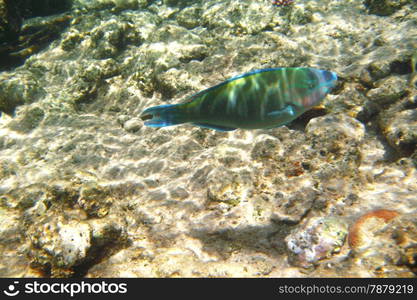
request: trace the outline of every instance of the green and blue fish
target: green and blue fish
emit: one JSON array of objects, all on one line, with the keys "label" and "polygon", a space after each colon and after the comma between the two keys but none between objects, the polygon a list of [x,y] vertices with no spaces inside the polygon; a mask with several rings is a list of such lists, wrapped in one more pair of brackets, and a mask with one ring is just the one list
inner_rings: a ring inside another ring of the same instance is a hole
[{"label": "green and blue fish", "polygon": [[186,123],[191,123],[198,126],[223,131],[230,131],[238,128],[247,129],[265,129],[277,127],[287,124],[314,106],[318,105],[336,84],[337,76],[334,72],[310,68],[273,68],[258,70],[231,78],[221,83],[191,96],[182,103],[151,107],[144,110],[141,115],[142,120],[145,120],[145,125],[153,127],[162,127]]}]

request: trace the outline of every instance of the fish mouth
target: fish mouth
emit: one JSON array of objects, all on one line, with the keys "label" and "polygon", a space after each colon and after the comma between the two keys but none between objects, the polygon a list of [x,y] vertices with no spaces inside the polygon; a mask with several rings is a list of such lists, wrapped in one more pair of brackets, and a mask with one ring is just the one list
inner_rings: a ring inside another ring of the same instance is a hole
[{"label": "fish mouth", "polygon": [[145,121],[148,120],[152,119],[154,116],[152,114],[146,113],[140,116],[141,120]]}]

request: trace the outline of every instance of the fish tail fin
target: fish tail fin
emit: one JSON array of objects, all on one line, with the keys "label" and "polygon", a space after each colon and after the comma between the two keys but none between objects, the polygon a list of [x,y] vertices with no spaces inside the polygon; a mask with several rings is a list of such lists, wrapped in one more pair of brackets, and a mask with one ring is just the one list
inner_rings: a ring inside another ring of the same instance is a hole
[{"label": "fish tail fin", "polygon": [[162,127],[180,124],[185,122],[183,116],[182,112],[178,104],[170,104],[168,105],[163,105],[151,107],[144,110],[140,116],[141,119],[145,121],[145,125],[152,127]]}]

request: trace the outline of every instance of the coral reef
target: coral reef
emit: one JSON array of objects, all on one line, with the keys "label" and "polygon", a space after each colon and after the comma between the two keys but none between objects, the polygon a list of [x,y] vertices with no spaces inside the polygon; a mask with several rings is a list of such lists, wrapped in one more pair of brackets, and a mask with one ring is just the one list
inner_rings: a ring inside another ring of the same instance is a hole
[{"label": "coral reef", "polygon": [[347,233],[347,226],[346,221],[335,217],[329,217],[325,218],[312,218],[307,221],[311,224],[305,224],[302,229],[298,228],[285,238],[289,250],[295,254],[295,258],[289,257],[294,261],[293,263],[302,267],[307,268],[312,266],[320,260],[330,257],[335,253],[339,252],[345,241]]},{"label": "coral reef", "polygon": [[[322,0],[296,1],[286,8],[274,7],[270,1],[144,1],[76,0],[68,13],[71,17],[47,46],[27,57],[23,65],[0,72],[0,251],[0,277],[292,277],[416,277],[417,159],[415,69],[412,65],[417,45],[417,13],[415,1],[392,1]],[[319,107],[284,127],[265,130],[242,130],[219,132],[187,125],[157,129],[146,127],[138,117],[147,106],[179,103],[184,97],[256,68],[305,66],[335,71],[340,79],[337,86]],[[6,26],[0,14],[0,36],[4,37],[4,27],[12,37],[21,29],[12,24],[48,21],[57,16],[10,18]],[[376,210],[396,211],[396,217],[371,217]],[[379,2],[391,9],[379,8]]]},{"label": "coral reef", "polygon": [[368,8],[370,13],[378,15],[383,16],[391,15],[392,14],[406,4],[412,2],[409,0],[365,0],[364,3],[367,8]]},{"label": "coral reef", "polygon": [[[29,56],[44,49],[49,43],[59,36],[60,32],[67,26],[71,17],[65,14],[57,15],[70,9],[72,4],[71,0],[0,0],[0,71],[21,65],[25,60]],[[50,14],[55,16],[48,17]]]}]

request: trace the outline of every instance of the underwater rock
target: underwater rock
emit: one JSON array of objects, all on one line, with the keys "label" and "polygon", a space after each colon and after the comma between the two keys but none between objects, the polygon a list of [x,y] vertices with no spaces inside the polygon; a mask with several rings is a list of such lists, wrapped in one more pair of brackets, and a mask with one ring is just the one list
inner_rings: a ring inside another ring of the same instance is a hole
[{"label": "underwater rock", "polygon": [[74,265],[79,262],[86,257],[88,249],[91,247],[91,229],[89,225],[84,223],[74,222],[69,222],[71,223],[61,225],[59,229],[59,233],[60,241],[62,249],[62,253],[55,252],[53,255],[57,257],[62,255],[63,259],[63,264],[66,266],[70,266]]},{"label": "underwater rock", "polygon": [[410,159],[411,158],[415,167],[417,168],[417,151],[416,151],[411,155]]},{"label": "underwater rock", "polygon": [[364,86],[360,84],[354,83],[345,83],[342,90],[338,93],[337,97],[325,101],[325,106],[327,111],[331,111],[333,113],[339,113],[346,114],[350,116],[355,118],[361,122],[365,124],[371,120],[379,111],[380,107],[374,102],[370,100],[363,94]]},{"label": "underwater rock", "polygon": [[142,127],[143,123],[139,118],[133,118],[131,119],[126,121],[123,125],[124,129],[129,132],[137,132]]},{"label": "underwater rock", "polygon": [[161,72],[169,69],[178,67],[181,63],[182,60],[187,61],[203,59],[206,55],[206,49],[204,45],[193,44],[189,45],[176,42],[174,42],[169,46],[159,43],[148,44],[141,50],[144,50],[147,56],[148,60],[148,64],[150,63],[154,65],[155,70],[158,70],[158,74],[162,73]]},{"label": "underwater rock", "polygon": [[112,204],[112,200],[110,196],[107,187],[101,186],[93,182],[85,183],[80,190],[80,196],[78,200],[79,206],[90,216],[97,217],[101,218],[107,215]]},{"label": "underwater rock", "polygon": [[364,5],[368,8],[369,12],[369,13],[374,14],[381,16],[387,16],[392,14],[406,4],[412,2],[409,0],[365,0]]},{"label": "underwater rock", "polygon": [[199,7],[191,6],[192,7],[187,7],[183,9],[176,15],[176,19],[179,25],[180,25],[188,29],[192,29],[200,25],[201,23],[201,15],[203,10]]},{"label": "underwater rock", "polygon": [[22,277],[26,273],[29,262],[26,255],[28,246],[22,233],[25,231],[21,216],[16,210],[8,208],[2,207],[3,205],[7,204],[6,199],[0,196],[0,249],[3,258],[0,262],[0,278],[15,276]]},{"label": "underwater rock", "polygon": [[297,191],[285,197],[282,193],[278,192],[274,195],[273,199],[271,202],[273,207],[272,210],[271,219],[277,222],[282,222],[291,224],[300,222],[303,217],[310,211],[313,205],[317,198],[317,193],[314,189],[307,187],[299,187]]},{"label": "underwater rock", "polygon": [[361,78],[365,83],[371,86],[375,85],[375,81],[377,81],[389,76],[391,72],[391,66],[393,62],[392,58],[391,58],[387,60],[378,60],[374,61],[369,65],[367,69],[362,71]]},{"label": "underwater rock", "polygon": [[[162,72],[175,68],[177,68],[183,64],[186,64],[194,60],[196,61],[200,61],[207,57],[209,52],[207,47],[204,43],[199,35],[187,30],[183,27],[169,24],[154,31],[148,40],[140,50],[140,56],[145,59],[144,63],[153,69],[154,77],[160,77]],[[158,87],[161,80],[157,79],[156,87]],[[164,43],[160,42],[162,40],[167,40]],[[169,80],[164,84],[169,85]]]},{"label": "underwater rock", "polygon": [[[69,23],[70,16],[66,15],[56,16],[46,18],[46,16],[62,13],[71,8],[72,3],[71,0],[15,0],[11,1],[7,0],[0,0],[0,70],[9,69],[22,64],[30,56],[46,47],[50,42],[56,38],[59,34]],[[39,16],[45,17],[43,20]]]},{"label": "underwater rock", "polygon": [[0,0],[0,45],[2,45],[0,49],[0,55],[4,55],[3,44],[12,42],[16,40],[19,34],[23,18],[18,9],[16,0]]},{"label": "underwater rock", "polygon": [[216,27],[222,30],[229,27],[236,35],[245,34],[254,34],[258,33],[267,27],[271,23],[274,12],[270,7],[259,2],[253,2],[243,3],[240,1],[232,1],[228,2],[219,2],[214,5],[207,5],[203,11],[202,20],[210,28]]},{"label": "underwater rock", "polygon": [[13,0],[16,2],[17,10],[26,18],[34,17],[39,16],[47,16],[64,12],[68,10],[72,7],[72,0]]},{"label": "underwater rock", "polygon": [[114,20],[107,20],[98,27],[94,29],[91,33],[91,48],[94,58],[99,59],[115,58],[120,52],[123,49],[130,44],[136,44],[136,45],[141,43],[141,39],[138,32],[132,25],[127,22],[121,23]]},{"label": "underwater rock", "polygon": [[16,163],[9,160],[5,160],[1,159],[0,162],[0,178],[6,179],[7,178],[10,176],[16,175],[16,171],[18,166]]},{"label": "underwater rock", "polygon": [[117,10],[131,9],[144,8],[152,1],[149,0],[74,0],[74,6],[78,8],[87,9],[85,8],[92,9],[103,9],[111,5]]},{"label": "underwater rock", "polygon": [[[113,217],[103,221],[100,219],[82,220],[84,216],[77,210],[66,210],[65,217],[61,216],[56,218],[50,213],[46,213],[50,216],[43,216],[41,223],[36,223],[30,226],[28,232],[31,241],[30,256],[32,260],[31,265],[32,270],[39,270],[44,276],[61,277],[70,277],[79,272],[83,272],[94,259],[99,256],[104,256],[111,253],[119,247],[125,245],[126,238],[124,230],[119,226],[120,222],[117,218]],[[36,221],[36,218],[31,218],[29,222]]]},{"label": "underwater rock", "polygon": [[253,148],[251,152],[251,158],[254,160],[260,160],[271,159],[275,157],[275,156],[279,156],[283,155],[284,150],[280,140],[269,135],[259,135],[256,139]]},{"label": "underwater rock", "polygon": [[10,128],[18,132],[27,133],[38,127],[42,120],[44,119],[45,113],[41,108],[37,107],[34,107],[29,109],[24,112],[19,112],[19,118],[14,119],[10,124]]},{"label": "underwater rock", "polygon": [[333,134],[337,135],[341,135],[349,139],[354,140],[359,142],[364,138],[365,134],[365,128],[363,124],[357,120],[351,117],[341,114],[339,115],[329,115],[312,119],[306,126],[306,132],[313,135],[320,136],[324,136],[330,127]]},{"label": "underwater rock", "polygon": [[[42,50],[32,54],[19,68],[0,73],[0,108],[3,112],[0,118],[0,275],[11,277],[275,277],[340,277],[415,276],[415,238],[414,233],[417,154],[413,147],[415,96],[410,65],[417,41],[414,2],[386,18],[367,14],[362,1],[309,0],[296,2],[285,10],[266,1],[219,0],[170,2],[135,0],[75,0],[70,14],[23,19],[28,46],[20,45],[23,52],[38,46],[44,38],[48,41]],[[155,130],[126,122],[133,120],[147,107],[173,103],[231,77],[258,69],[308,66],[335,72],[340,79],[339,84],[325,99],[319,113],[306,116],[280,128],[221,132],[188,126]],[[352,250],[343,242],[346,224],[353,223],[359,214],[374,209],[376,205],[409,214],[407,218],[402,215],[377,225],[379,232],[371,234],[369,248]],[[57,28],[52,44],[47,30]],[[48,23],[38,32],[36,27]]]},{"label": "underwater rock", "polygon": [[375,82],[375,88],[369,90],[366,96],[370,100],[375,102],[380,105],[388,105],[394,103],[406,94],[408,85],[408,77],[404,75],[405,76],[401,76],[395,75],[397,76],[390,76]]},{"label": "underwater rock", "polygon": [[380,121],[383,126],[383,132],[392,146],[393,146],[401,152],[409,155],[415,151],[417,146],[417,109],[409,109],[411,110],[406,110],[393,114],[392,118],[386,121]]},{"label": "underwater rock", "polygon": [[[288,157],[287,151],[292,151],[287,148],[296,148],[300,145],[293,145],[289,140],[292,133],[295,137],[295,132],[283,127],[279,129],[283,134],[276,137],[265,134],[259,134],[253,142],[253,146],[251,152],[251,160],[261,164],[255,169],[254,176],[254,181],[253,198],[256,199],[256,208],[264,217],[268,216],[272,221],[291,224],[298,223],[311,209],[318,196],[316,191],[312,188],[313,182],[311,176],[303,167],[301,163],[304,159],[298,151],[293,151],[293,156]],[[290,137],[285,137],[285,133],[289,133]],[[301,146],[298,150],[302,151]]]},{"label": "underwater rock", "polygon": [[286,12],[288,15],[289,23],[292,24],[301,25],[305,25],[312,22],[313,20],[313,12],[311,8],[308,5],[304,7],[294,7],[290,5],[285,11],[283,8],[283,12]]},{"label": "underwater rock", "polygon": [[213,158],[214,158],[220,163],[227,168],[237,168],[246,166],[245,162],[242,158],[242,156],[246,155],[246,153],[242,148],[246,148],[246,146],[239,147],[238,145],[233,145],[233,146],[225,144],[221,144],[217,146],[216,146],[214,150],[213,151]]},{"label": "underwater rock", "polygon": [[[106,220],[96,219],[89,220],[89,224],[92,228],[91,233],[91,238],[92,246],[91,251],[95,252],[96,251],[102,254],[109,253],[114,247],[116,251],[120,247],[124,246],[127,240],[126,231],[122,224],[121,219],[115,216],[112,216]],[[89,256],[89,260],[94,259],[94,255],[90,257]]]},{"label": "underwater rock", "polygon": [[224,168],[217,168],[209,174],[207,179],[208,185],[208,189],[207,193],[209,201],[217,202],[221,202],[226,203],[231,206],[235,206],[242,202],[246,200],[247,194],[247,189],[251,187],[251,177],[250,173],[245,172],[239,173],[230,171]]},{"label": "underwater rock", "polygon": [[172,68],[160,74],[161,75],[156,76],[153,82],[156,91],[160,92],[164,98],[170,99],[176,95],[174,94],[180,93],[189,89],[190,85],[189,83],[191,80],[189,73],[185,71],[179,70],[175,68]]},{"label": "underwater rock", "polygon": [[55,221],[49,220],[37,228],[30,229],[30,237],[33,248],[30,255],[33,259],[32,266],[36,268],[47,269],[49,264],[52,272],[57,276],[66,276],[67,272],[72,273],[71,268],[80,263],[86,258],[87,252],[91,246],[91,228],[87,223],[73,220],[68,222],[63,221],[60,217]]},{"label": "underwater rock", "polygon": [[179,199],[182,200],[187,198],[188,196],[189,198],[189,194],[186,189],[179,187],[176,188],[170,191],[170,196],[175,199]]},{"label": "underwater rock", "polygon": [[378,115],[377,120],[378,124],[381,129],[382,133],[386,138],[392,147],[393,147],[402,155],[410,156],[416,149],[417,141],[416,130],[417,126],[416,121],[416,107],[417,95],[414,89],[407,89],[405,96],[387,109],[384,110]]},{"label": "underwater rock", "polygon": [[27,104],[35,102],[42,98],[46,95],[46,91],[44,89],[39,83],[34,74],[26,72],[22,72],[10,73],[4,72],[0,74],[0,90],[2,91],[0,95],[0,111],[10,114],[12,114],[17,106],[21,105],[26,103]]},{"label": "underwater rock", "polygon": [[[0,207],[0,244],[9,244],[14,243],[20,240],[20,231],[22,230],[18,215],[13,210]],[[0,203],[5,201],[6,199],[0,199]]]},{"label": "underwater rock", "polygon": [[344,219],[337,217],[316,218],[318,217],[309,219],[304,225],[299,226],[288,235],[285,239],[288,248],[291,252],[289,258],[291,263],[306,268],[310,268],[317,264],[322,260],[330,257],[341,250],[348,232],[348,225]]},{"label": "underwater rock", "polygon": [[[166,4],[168,6],[176,6],[183,1],[179,0],[162,0],[164,4]],[[192,4],[192,1],[190,1],[190,4]]]}]

